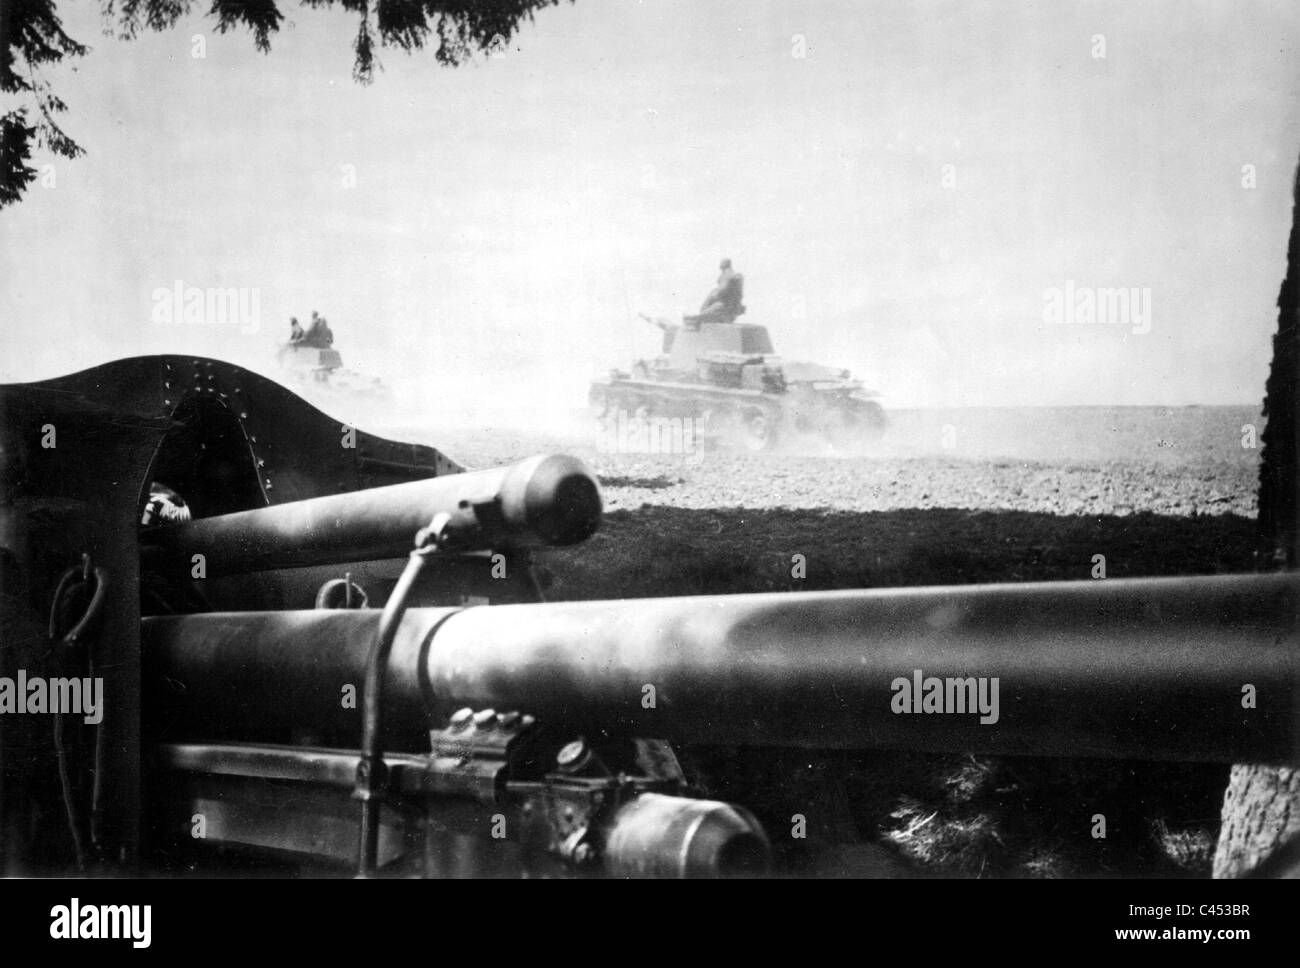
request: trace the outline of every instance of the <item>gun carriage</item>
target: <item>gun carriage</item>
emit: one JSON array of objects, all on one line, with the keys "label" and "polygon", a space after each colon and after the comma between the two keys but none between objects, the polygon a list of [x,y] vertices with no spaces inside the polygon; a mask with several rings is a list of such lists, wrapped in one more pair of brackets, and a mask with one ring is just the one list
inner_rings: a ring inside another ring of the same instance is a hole
[{"label": "gun carriage", "polygon": [[[578,459],[546,454],[503,468],[470,472],[435,449],[387,440],[340,425],[274,383],[218,361],[159,356],[119,362],[61,379],[0,389],[4,433],[0,527],[5,642],[0,676],[103,677],[105,714],[97,725],[63,715],[0,717],[0,858],[5,873],[53,873],[86,868],[169,872],[286,871],[321,874],[711,876],[780,870],[788,857],[774,842],[784,802],[739,773],[704,790],[691,769],[698,750],[738,751],[774,761],[809,751],[964,750],[1011,755],[1121,757],[1196,762],[1297,762],[1300,583],[1294,573],[549,603],[531,562],[538,548],[580,544],[600,526],[599,484]],[[183,498],[189,519],[141,526],[141,510],[158,482]],[[928,715],[918,692],[933,678],[967,715]],[[996,710],[978,715],[976,681],[995,683]],[[900,709],[898,683],[915,677],[917,697]],[[1258,691],[1255,709],[1238,702],[1243,682]]]}]

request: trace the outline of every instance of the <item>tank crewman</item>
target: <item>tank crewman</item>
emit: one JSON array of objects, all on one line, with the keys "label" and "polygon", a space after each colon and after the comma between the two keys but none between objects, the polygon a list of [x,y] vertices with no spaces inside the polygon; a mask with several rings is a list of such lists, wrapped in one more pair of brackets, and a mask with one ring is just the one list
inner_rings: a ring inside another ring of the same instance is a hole
[{"label": "tank crewman", "polygon": [[332,345],[333,335],[326,320],[313,309],[311,324],[303,340],[304,344],[315,348],[326,349]]},{"label": "tank crewman", "polygon": [[291,317],[291,328],[290,343],[297,343],[303,340],[305,332],[296,317]]},{"label": "tank crewman", "polygon": [[743,304],[743,276],[733,270],[730,259],[724,257],[720,264],[720,275],[716,286],[706,298],[698,315],[694,318],[694,322],[714,322],[733,323],[737,317],[745,312]]},{"label": "tank crewman", "polygon": [[160,524],[185,522],[191,520],[191,511],[183,497],[172,489],[158,482],[151,482],[148,499],[142,514],[140,523],[145,526]]}]

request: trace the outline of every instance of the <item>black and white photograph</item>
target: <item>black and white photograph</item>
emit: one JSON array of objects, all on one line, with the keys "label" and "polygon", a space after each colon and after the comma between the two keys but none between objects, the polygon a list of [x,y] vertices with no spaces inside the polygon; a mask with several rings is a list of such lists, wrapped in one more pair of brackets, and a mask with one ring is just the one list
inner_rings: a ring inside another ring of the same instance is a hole
[{"label": "black and white photograph", "polygon": [[[991,883],[1087,881],[1110,899],[1080,925],[1116,948],[1159,940],[1232,947],[1261,936],[1247,903],[1187,884],[1300,877],[1300,674],[1296,388],[1300,338],[1300,8],[1288,0],[899,0],[0,0],[0,877],[59,898],[20,934],[148,948],[167,894],[200,882],[295,884],[347,898],[346,880],[710,880],[818,882],[916,882],[976,899]],[[129,906],[95,884],[149,889]]]}]

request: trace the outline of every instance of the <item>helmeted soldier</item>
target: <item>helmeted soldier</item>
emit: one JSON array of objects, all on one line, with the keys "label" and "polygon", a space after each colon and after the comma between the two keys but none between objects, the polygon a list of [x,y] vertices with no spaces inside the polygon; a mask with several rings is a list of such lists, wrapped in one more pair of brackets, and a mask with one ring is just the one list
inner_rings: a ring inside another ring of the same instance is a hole
[{"label": "helmeted soldier", "polygon": [[720,264],[720,274],[716,286],[707,296],[698,315],[691,319],[696,322],[714,322],[733,323],[737,317],[745,312],[743,301],[743,276],[733,270],[730,258],[723,258]]},{"label": "helmeted soldier", "polygon": [[311,324],[303,340],[303,344],[322,349],[328,349],[332,345],[333,335],[325,319],[313,310]]}]

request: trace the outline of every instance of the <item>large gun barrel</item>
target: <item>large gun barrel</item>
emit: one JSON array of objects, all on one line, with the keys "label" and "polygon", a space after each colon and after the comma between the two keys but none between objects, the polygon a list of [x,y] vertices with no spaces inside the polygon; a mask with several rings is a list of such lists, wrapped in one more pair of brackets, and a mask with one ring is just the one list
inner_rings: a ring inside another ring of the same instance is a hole
[{"label": "large gun barrel", "polygon": [[446,537],[460,550],[485,549],[506,545],[570,545],[584,540],[597,529],[603,509],[597,481],[581,461],[565,455],[542,455],[508,466],[316,498],[201,519],[151,532],[146,541],[188,561],[192,555],[203,554],[209,573],[216,574],[404,556],[411,550],[415,534],[441,513],[447,516]]},{"label": "large gun barrel", "polygon": [[[1300,760],[1300,645],[1297,635],[1300,575],[1279,574],[794,593],[409,610],[397,631],[384,691],[390,748],[417,748],[431,725],[458,708],[518,710],[546,721],[703,744],[867,749],[880,747],[1189,761]],[[355,745],[360,730],[355,710],[339,709],[340,688],[361,682],[380,614],[376,611],[209,614],[145,619],[143,626],[147,690],[176,738],[277,740],[307,722],[325,740]]]}]

